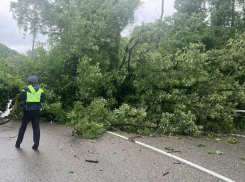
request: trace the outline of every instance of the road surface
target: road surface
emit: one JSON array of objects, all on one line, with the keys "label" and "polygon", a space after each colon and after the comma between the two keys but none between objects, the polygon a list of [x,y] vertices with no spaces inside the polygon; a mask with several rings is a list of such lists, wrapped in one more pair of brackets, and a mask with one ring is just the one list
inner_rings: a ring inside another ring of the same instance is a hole
[{"label": "road surface", "polygon": [[[38,151],[32,150],[32,132],[31,123],[29,123],[24,139],[19,150],[14,147],[18,130],[20,125],[20,121],[12,121],[0,127],[0,182],[62,182],[134,182],[156,182],[160,181],[169,182],[217,182],[222,180],[207,173],[201,171],[177,160],[137,144],[113,135],[106,133],[99,139],[93,140],[86,140],[71,136],[72,129],[66,126],[53,123],[40,123],[41,131],[41,139]],[[167,136],[163,137],[147,137],[135,138],[135,140],[142,142],[187,160],[217,173],[237,182],[245,182],[245,167],[243,158],[245,158],[245,138],[239,138],[240,143],[236,144],[230,144],[224,141],[229,137],[223,138],[218,142],[214,142],[215,138],[172,137]],[[224,155],[208,154],[209,151],[218,151],[222,151]],[[205,147],[196,147],[197,143],[205,144]],[[135,136],[125,133],[119,133],[128,137]],[[98,163],[89,162],[85,160],[98,161]],[[175,151],[165,149],[174,149]]]}]

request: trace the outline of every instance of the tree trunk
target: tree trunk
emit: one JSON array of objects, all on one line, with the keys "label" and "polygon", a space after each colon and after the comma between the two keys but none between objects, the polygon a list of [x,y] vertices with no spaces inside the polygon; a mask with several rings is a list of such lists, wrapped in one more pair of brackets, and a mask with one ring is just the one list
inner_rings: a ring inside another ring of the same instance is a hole
[{"label": "tree trunk", "polygon": [[235,17],[235,0],[232,0],[232,8],[231,6],[232,10],[232,14],[231,27],[234,27]]},{"label": "tree trunk", "polygon": [[161,18],[160,16],[161,20],[163,20],[164,8],[164,0],[162,0],[162,5],[161,14]]},{"label": "tree trunk", "polygon": [[31,56],[33,59],[34,55],[34,49],[35,43],[36,33],[34,31],[33,35],[32,48],[32,56]]},{"label": "tree trunk", "polygon": [[6,118],[8,119],[0,118],[0,125],[2,125],[7,123],[12,119]]}]

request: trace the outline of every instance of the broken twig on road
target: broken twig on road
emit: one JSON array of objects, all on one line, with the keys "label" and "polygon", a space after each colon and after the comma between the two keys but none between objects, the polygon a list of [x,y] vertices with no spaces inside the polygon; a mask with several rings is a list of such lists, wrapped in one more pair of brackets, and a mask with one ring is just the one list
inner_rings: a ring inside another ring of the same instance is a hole
[{"label": "broken twig on road", "polygon": [[92,160],[87,159],[84,161],[88,162],[93,163],[98,163],[98,160]]}]

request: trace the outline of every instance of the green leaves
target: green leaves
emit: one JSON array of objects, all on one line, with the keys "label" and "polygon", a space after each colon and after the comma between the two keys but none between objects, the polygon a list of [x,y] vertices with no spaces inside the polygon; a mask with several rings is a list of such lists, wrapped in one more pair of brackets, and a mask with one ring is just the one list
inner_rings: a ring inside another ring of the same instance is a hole
[{"label": "green leaves", "polygon": [[214,154],[219,155],[223,155],[223,152],[218,150],[219,151],[216,151],[212,152],[214,151],[209,151],[208,154]]},{"label": "green leaves", "polygon": [[205,147],[205,144],[199,143],[198,142],[197,147]]},{"label": "green leaves", "polygon": [[231,137],[227,139],[226,142],[233,144],[239,143],[239,139],[235,137]]},{"label": "green leaves", "polygon": [[74,109],[68,114],[68,118],[70,119],[69,125],[74,126],[74,129],[77,134],[78,135],[82,137],[91,139],[100,137],[106,130],[110,124],[108,121],[108,114],[109,112],[106,107],[106,101],[103,99],[94,99],[88,107],[83,107],[81,102],[77,102],[75,105]]},{"label": "green leaves", "polygon": [[8,101],[10,100],[14,100],[17,94],[19,94],[20,90],[23,85],[23,82],[21,82],[20,78],[16,76],[16,74],[13,67],[7,60],[7,59],[0,58],[0,90],[1,94],[0,99],[0,111],[4,112],[7,108],[6,109]]},{"label": "green leaves", "polygon": [[119,108],[112,111],[109,117],[109,120],[112,126],[117,127],[118,127],[124,130],[137,131],[138,127],[140,127],[145,126],[146,128],[149,127],[154,127],[154,124],[151,123],[146,121],[145,119],[147,114],[144,108],[134,108],[129,105],[124,103]]},{"label": "green leaves", "polygon": [[[36,14],[32,9],[36,6],[39,21],[47,28],[49,36],[50,50],[46,52],[41,45],[37,50],[33,60],[28,60],[18,67],[18,72],[24,80],[31,73],[40,75],[40,82],[47,91],[47,99],[48,103],[44,110],[52,119],[56,118],[61,121],[66,121],[68,115],[69,122],[74,128],[77,134],[87,138],[95,138],[100,136],[108,129],[122,129],[146,135],[150,135],[155,132],[162,133],[198,135],[203,131],[224,132],[231,132],[235,130],[235,125],[238,121],[238,114],[234,111],[245,107],[244,80],[244,60],[245,34],[239,34],[234,37],[233,27],[212,27],[206,20],[206,14],[203,0],[187,1],[175,1],[179,11],[172,16],[152,23],[146,23],[136,27],[129,38],[121,38],[120,32],[135,19],[133,15],[140,3],[139,0],[68,0],[44,1],[44,7],[41,1],[35,1],[27,0],[28,6],[20,8],[30,8],[30,12],[20,14],[23,18]],[[3,73],[8,76],[9,69],[0,66]],[[21,21],[27,22],[31,19],[22,19]],[[232,38],[226,46],[228,38]],[[43,13],[49,9],[48,14]],[[226,21],[225,17],[221,17]]]}]

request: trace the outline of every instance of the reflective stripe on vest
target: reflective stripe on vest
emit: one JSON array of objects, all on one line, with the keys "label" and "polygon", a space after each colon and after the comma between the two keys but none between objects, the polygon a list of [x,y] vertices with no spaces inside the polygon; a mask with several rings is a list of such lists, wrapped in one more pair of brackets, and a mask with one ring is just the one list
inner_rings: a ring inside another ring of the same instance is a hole
[{"label": "reflective stripe on vest", "polygon": [[26,102],[40,102],[41,98],[41,95],[43,91],[44,90],[40,89],[37,91],[36,92],[32,85],[29,85],[28,87],[30,91],[31,92],[27,92],[27,97]]}]

